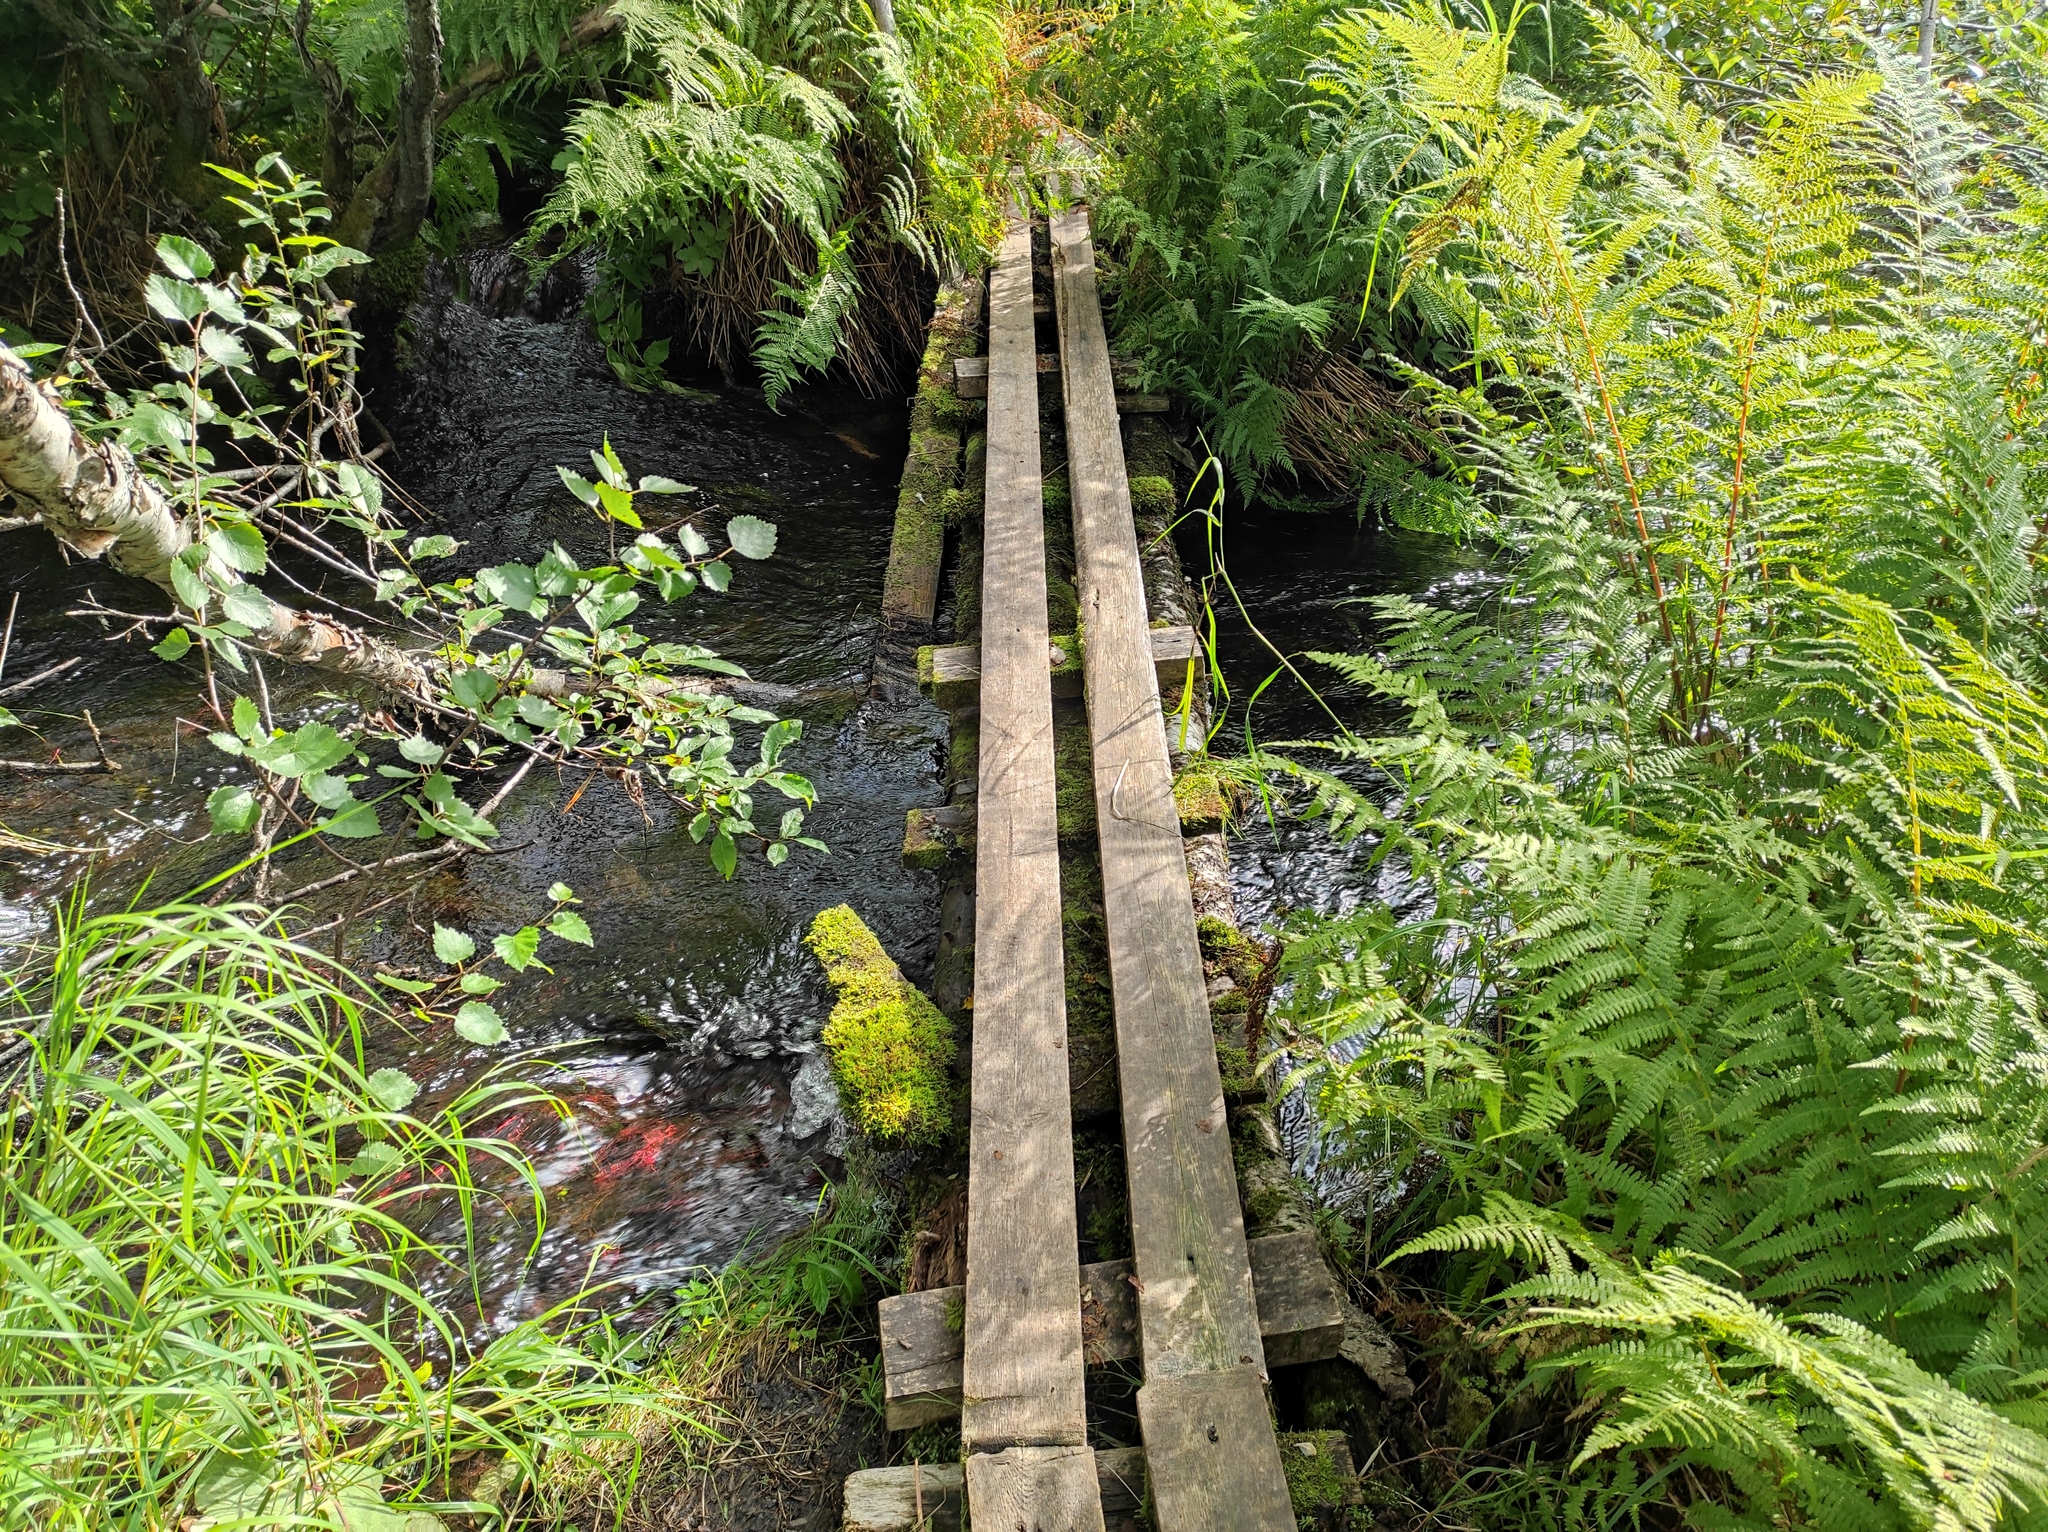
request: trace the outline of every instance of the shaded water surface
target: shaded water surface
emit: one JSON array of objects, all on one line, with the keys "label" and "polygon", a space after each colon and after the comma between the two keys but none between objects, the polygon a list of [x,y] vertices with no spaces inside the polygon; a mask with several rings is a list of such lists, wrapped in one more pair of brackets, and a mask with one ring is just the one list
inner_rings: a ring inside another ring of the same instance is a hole
[{"label": "shaded water surface", "polygon": [[[553,881],[574,886],[597,940],[594,953],[549,940],[541,953],[554,971],[523,974],[497,996],[527,1077],[545,1080],[556,1101],[481,1120],[532,1154],[552,1207],[536,1259],[525,1219],[485,1208],[479,1264],[487,1322],[506,1325],[573,1289],[590,1269],[635,1291],[661,1291],[689,1266],[721,1263],[806,1217],[837,1143],[816,1042],[830,999],[800,937],[817,909],[850,901],[914,978],[928,978],[936,930],[936,880],[898,862],[904,809],[936,800],[944,718],[914,694],[870,695],[880,639],[876,616],[904,435],[903,414],[847,400],[772,413],[746,397],[634,395],[620,387],[579,325],[488,312],[439,292],[409,322],[410,370],[371,396],[397,451],[386,465],[438,528],[464,539],[461,568],[535,558],[556,540],[586,564],[600,561],[607,536],[556,479],[555,464],[581,468],[606,434],[629,468],[699,486],[676,506],[714,535],[727,516],[748,511],[778,524],[777,557],[738,569],[731,591],[637,614],[643,634],[704,642],[774,688],[767,704],[807,725],[786,762],[815,782],[821,803],[806,827],[831,846],[772,871],[756,857],[723,882],[665,804],[635,805],[611,783],[530,779],[498,815],[500,855],[466,859],[407,888],[394,874],[309,899],[304,923],[339,941],[357,967],[430,963],[423,938],[436,920],[487,936],[543,914]],[[16,535],[0,596],[22,591],[22,613],[3,683],[77,655],[82,663],[6,702],[69,753],[86,743],[79,710],[90,707],[123,771],[116,777],[4,780],[0,820],[17,832],[113,852],[91,864],[96,902],[174,898],[233,860],[218,842],[204,843],[206,793],[236,769],[184,720],[203,717],[202,678],[62,614],[92,587],[106,604],[149,613],[158,603],[98,565],[64,564],[47,539]],[[0,853],[0,944],[31,940],[88,865],[86,858]],[[506,1058],[438,1030],[380,1039],[378,1063],[400,1063],[422,1083],[422,1107],[451,1096]],[[268,679],[281,724],[339,706],[273,665]],[[280,895],[336,870],[315,851],[285,856]]]}]

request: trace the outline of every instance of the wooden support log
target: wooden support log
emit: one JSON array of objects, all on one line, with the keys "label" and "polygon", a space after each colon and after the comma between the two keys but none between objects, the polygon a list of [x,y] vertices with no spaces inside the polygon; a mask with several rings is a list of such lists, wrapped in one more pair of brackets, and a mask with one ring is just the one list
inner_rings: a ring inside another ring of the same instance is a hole
[{"label": "wooden support log", "polygon": [[[964,399],[982,399],[987,397],[987,357],[960,357],[954,361],[954,380],[957,397]],[[1113,359],[1112,370],[1119,396],[1119,408],[1125,398],[1144,399],[1155,397],[1136,393],[1135,385],[1138,372],[1135,364]],[[1041,377],[1057,375],[1060,364],[1058,353],[1047,352],[1036,355],[1036,366]]]},{"label": "wooden support log", "polygon": [[[899,1431],[951,1416],[959,1410],[961,1378],[960,1287],[947,1287],[885,1298],[879,1306],[887,1425]],[[1336,1356],[1343,1345],[1346,1319],[1342,1291],[1323,1260],[1313,1231],[1301,1231],[1249,1241],[1248,1248],[1260,1326],[1268,1366],[1294,1365]],[[1138,1310],[1131,1260],[1094,1263],[1080,1268],[1080,1309],[1085,1361],[1092,1366],[1139,1357]]]},{"label": "wooden support log", "polygon": [[[918,685],[941,707],[949,710],[972,703],[979,694],[982,665],[980,644],[925,646],[918,651]],[[1197,681],[1202,675],[1201,649],[1193,628],[1186,626],[1151,629],[1150,642],[1160,692],[1177,706],[1182,689],[1189,679],[1191,661]],[[1083,691],[1083,646],[1077,635],[1061,634],[1050,637],[1046,651],[1054,698],[1077,698]]]},{"label": "wooden support log", "polygon": [[[845,1481],[842,1532],[959,1532],[965,1472],[962,1463],[903,1465],[857,1471]],[[1130,1515],[1139,1510],[1144,1494],[1144,1461],[1141,1447],[1096,1450],[1094,1464],[1101,1508],[1106,1519]]]}]

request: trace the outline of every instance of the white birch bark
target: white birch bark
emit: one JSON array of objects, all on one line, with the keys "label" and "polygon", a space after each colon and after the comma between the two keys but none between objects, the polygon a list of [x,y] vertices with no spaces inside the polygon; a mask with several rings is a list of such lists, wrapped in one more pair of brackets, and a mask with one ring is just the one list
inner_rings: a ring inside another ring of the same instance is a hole
[{"label": "white birch bark", "polygon": [[[13,495],[19,515],[32,517],[73,551],[89,559],[103,558],[117,572],[151,582],[177,602],[171,566],[204,533],[174,507],[120,445],[89,442],[72,424],[52,390],[35,380],[28,366],[0,344],[0,486]],[[430,690],[428,670],[417,658],[395,645],[324,616],[271,601],[268,624],[244,641],[268,655],[368,681],[392,693],[422,695]],[[232,583],[240,576],[217,568],[209,585]]]}]

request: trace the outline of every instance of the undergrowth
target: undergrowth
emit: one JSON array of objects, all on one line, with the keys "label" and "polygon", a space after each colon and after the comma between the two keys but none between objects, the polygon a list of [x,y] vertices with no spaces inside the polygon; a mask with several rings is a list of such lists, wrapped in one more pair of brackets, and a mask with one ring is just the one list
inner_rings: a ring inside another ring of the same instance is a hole
[{"label": "undergrowth", "polygon": [[1421,919],[1380,906],[1288,923],[1273,1027],[1333,1162],[1366,1188],[1352,1214],[1403,1285],[1515,1335],[1553,1334],[1528,1378],[1568,1387],[1555,1432],[1445,1503],[1521,1525],[1677,1521],[1705,1528],[2038,1527],[2048,1516],[2048,1150],[2048,1029],[2041,1016],[2048,899],[2048,712],[2038,614],[2042,440],[2034,394],[2043,279],[2040,82],[2019,62],[1975,101],[1941,95],[1887,44],[1853,43],[1752,114],[1715,116],[1626,25],[1597,20],[1598,109],[1516,69],[1507,37],[1420,7],[1333,20],[1326,47],[1355,79],[1395,94],[1438,159],[1398,257],[1403,285],[1462,293],[1475,317],[1465,372],[1405,371],[1455,446],[1515,581],[1483,616],[1378,598],[1374,652],[1313,657],[1401,719],[1389,732],[1252,747],[1264,784],[1399,869],[1428,898]]}]

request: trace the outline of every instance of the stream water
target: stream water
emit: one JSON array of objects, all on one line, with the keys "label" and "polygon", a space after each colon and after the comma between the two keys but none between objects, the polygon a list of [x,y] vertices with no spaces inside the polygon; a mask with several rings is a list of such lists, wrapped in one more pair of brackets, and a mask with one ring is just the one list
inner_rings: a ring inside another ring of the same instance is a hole
[{"label": "stream water", "polygon": [[[897,682],[876,616],[905,436],[903,411],[848,402],[771,412],[745,396],[634,394],[618,385],[563,294],[530,296],[502,258],[472,261],[459,300],[443,273],[407,324],[408,368],[371,396],[396,450],[387,465],[433,526],[465,540],[464,567],[538,556],[552,540],[595,563],[605,534],[555,477],[608,436],[628,467],[700,486],[686,506],[714,523],[745,509],[778,524],[777,557],[741,568],[732,588],[637,620],[652,637],[687,636],[746,666],[807,729],[790,760],[820,791],[811,829],[832,847],[772,871],[756,859],[721,881],[669,809],[631,804],[613,785],[530,780],[500,814],[500,850],[421,879],[408,891],[357,882],[306,903],[306,927],[347,916],[345,953],[359,967],[428,962],[425,938],[435,920],[486,934],[534,919],[557,879],[575,886],[597,939],[594,952],[550,942],[551,973],[528,973],[497,998],[513,1032],[514,1070],[547,1084],[559,1100],[476,1125],[517,1141],[534,1157],[552,1209],[536,1256],[524,1221],[484,1207],[479,1244],[483,1326],[506,1326],[567,1295],[593,1274],[647,1294],[796,1226],[814,1205],[835,1144],[817,1039],[830,1001],[800,938],[818,909],[851,902],[915,981],[929,978],[937,931],[937,880],[898,861],[904,810],[939,801],[944,716]],[[231,862],[234,849],[203,840],[206,794],[238,769],[203,739],[197,670],[168,663],[66,611],[91,592],[112,607],[157,608],[99,564],[65,563],[48,538],[12,537],[0,598],[22,597],[4,683],[69,666],[6,703],[68,754],[88,745],[81,712],[89,707],[122,771],[109,777],[7,778],[0,824],[103,856],[0,853],[0,952],[34,940],[90,868],[94,903],[171,900]],[[1230,571],[1265,640],[1230,609],[1220,613],[1223,670],[1241,700],[1275,667],[1271,652],[1368,647],[1371,617],[1356,598],[1393,590],[1469,605],[1498,588],[1479,557],[1427,537],[1254,509],[1231,535]],[[1402,890],[1314,826],[1252,820],[1232,849],[1236,892],[1248,929],[1294,907],[1333,911]],[[379,1039],[377,1059],[411,1071],[432,1107],[507,1058],[438,1029]],[[1260,697],[1251,725],[1267,741],[1329,733],[1329,719],[1306,689],[1285,677]],[[281,723],[340,705],[273,665],[270,688]],[[1355,691],[1306,666],[1328,703],[1359,728],[1372,710]],[[315,852],[293,852],[283,890],[333,871]],[[1215,746],[1226,753],[1243,737],[1240,711]],[[1182,552],[1197,575],[1206,555],[1192,542]]]},{"label": "stream water", "polygon": [[[397,443],[392,475],[464,548],[464,567],[536,557],[556,539],[586,564],[598,562],[605,534],[555,477],[607,436],[633,473],[661,473],[700,487],[683,505],[710,527],[743,510],[778,524],[777,557],[739,569],[731,589],[635,618],[644,633],[704,642],[778,689],[778,710],[807,724],[787,762],[817,785],[820,806],[806,827],[831,847],[772,870],[756,857],[724,882],[665,805],[635,806],[614,785],[529,780],[499,815],[502,851],[427,877],[402,900],[349,923],[347,955],[357,967],[428,962],[424,938],[434,920],[487,935],[543,914],[556,879],[575,887],[597,940],[594,953],[550,940],[541,954],[553,973],[528,972],[498,996],[524,1076],[544,1080],[562,1102],[476,1125],[517,1141],[534,1157],[552,1209],[536,1259],[522,1220],[480,1229],[483,1322],[505,1326],[572,1292],[591,1271],[631,1292],[657,1291],[796,1226],[813,1209],[835,1142],[817,1041],[830,998],[800,939],[816,910],[850,901],[914,980],[927,979],[936,942],[937,879],[899,865],[904,810],[943,799],[937,771],[945,718],[912,692],[877,681],[878,608],[906,427],[901,408],[787,409],[777,416],[747,397],[638,395],[619,387],[580,323],[554,321],[483,265],[465,287],[498,300],[494,310],[456,299],[442,280],[409,321],[410,371],[376,389],[371,402]],[[155,602],[97,564],[64,563],[50,540],[17,534],[0,585],[0,608],[19,590],[20,616],[3,680],[28,678],[70,658],[79,662],[7,703],[69,753],[88,745],[79,713],[89,707],[123,769],[116,777],[7,779],[0,820],[17,833],[113,851],[92,863],[94,903],[172,899],[230,861],[218,842],[201,844],[207,792],[237,769],[179,718],[201,717],[200,677],[64,613],[91,589],[110,605],[150,612]],[[88,868],[86,857],[0,854],[0,946],[31,941]],[[431,1107],[506,1058],[438,1030],[379,1039],[380,1058],[412,1072]],[[359,881],[308,902],[304,925],[317,926],[394,892]],[[268,667],[280,724],[329,706],[305,680]],[[335,869],[294,851],[283,891]]]}]

